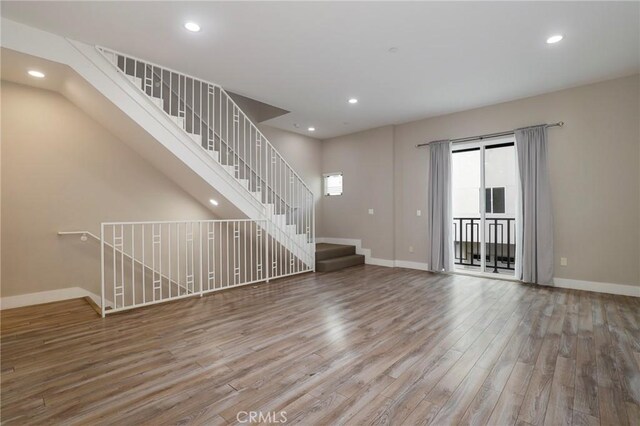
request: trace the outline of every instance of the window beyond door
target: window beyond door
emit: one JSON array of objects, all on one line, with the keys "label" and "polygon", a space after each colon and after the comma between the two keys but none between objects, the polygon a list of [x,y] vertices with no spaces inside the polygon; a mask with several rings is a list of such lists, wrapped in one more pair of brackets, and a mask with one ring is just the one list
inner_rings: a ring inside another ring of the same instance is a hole
[{"label": "window beyond door", "polygon": [[505,214],[505,187],[497,187],[495,188],[485,188],[485,199],[486,213]]}]

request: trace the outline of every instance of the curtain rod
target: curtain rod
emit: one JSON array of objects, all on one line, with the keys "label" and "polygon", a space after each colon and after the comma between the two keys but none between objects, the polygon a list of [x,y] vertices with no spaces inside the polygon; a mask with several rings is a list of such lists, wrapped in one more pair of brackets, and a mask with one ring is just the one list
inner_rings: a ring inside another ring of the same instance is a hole
[{"label": "curtain rod", "polygon": [[[504,136],[514,135],[515,130],[507,131],[487,134],[468,137],[453,139],[449,142],[454,143],[465,142],[469,141],[489,139]],[[553,127],[562,127],[565,123],[561,121],[556,123],[546,124],[546,128]],[[436,141],[431,141],[425,143],[417,144],[416,148],[424,147]]]}]

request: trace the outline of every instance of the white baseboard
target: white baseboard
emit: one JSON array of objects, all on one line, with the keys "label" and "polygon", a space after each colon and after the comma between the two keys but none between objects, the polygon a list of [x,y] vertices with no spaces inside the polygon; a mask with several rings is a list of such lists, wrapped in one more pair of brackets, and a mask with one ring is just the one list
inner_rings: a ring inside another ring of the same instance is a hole
[{"label": "white baseboard", "polygon": [[[554,287],[611,294],[640,297],[640,286],[636,286],[620,284],[597,282],[560,278],[554,278]],[[389,267],[397,267],[428,271],[428,263],[400,260],[393,260],[373,258],[370,249],[362,248],[361,240],[355,239],[333,238],[317,238],[316,241],[322,243],[326,243],[352,245],[356,246],[356,253],[365,255],[365,263],[368,264]]]},{"label": "white baseboard", "polygon": [[[100,296],[80,287],[71,287],[55,290],[39,292],[0,298],[0,310],[15,308],[78,298],[89,297],[100,307]],[[636,286],[610,283],[595,282],[562,278],[554,278],[554,287],[579,290],[636,297],[640,297],[640,287]],[[369,252],[368,264],[390,267],[397,267],[421,270],[428,270],[428,263],[399,260],[376,259],[370,257],[370,250],[360,248],[361,251]],[[320,242],[355,245],[358,252],[358,246],[350,242],[357,240],[334,239],[327,238]],[[110,306],[110,301],[107,301],[107,306]]]},{"label": "white baseboard", "polygon": [[389,267],[394,267],[395,265],[393,260],[383,259],[379,258],[375,258],[371,256],[371,249],[363,248],[361,240],[357,239],[335,238],[327,237],[322,238],[316,238],[316,242],[319,243],[340,244],[345,245],[352,245],[356,247],[356,254],[365,255],[365,264],[375,265]]},{"label": "white baseboard", "polygon": [[68,288],[38,292],[0,298],[0,310],[15,308],[59,301],[78,298],[89,297],[100,307],[101,297],[85,289],[78,287],[70,287]]},{"label": "white baseboard", "polygon": [[[370,249],[363,249],[362,245],[361,240],[357,239],[340,238],[322,237],[316,238],[316,243],[340,244],[347,245],[352,245],[356,247],[356,253],[361,254],[370,255]],[[361,252],[364,250],[366,253]]]},{"label": "white baseboard", "polygon": [[394,267],[396,266],[394,261],[392,260],[376,258],[370,257],[368,261],[365,261],[366,264],[368,264],[387,267]]},{"label": "white baseboard", "polygon": [[427,264],[424,264],[417,262],[399,261],[379,258],[371,257],[371,249],[363,248],[361,240],[357,239],[337,238],[325,237],[323,238],[316,238],[316,243],[326,243],[335,244],[352,245],[356,247],[356,253],[365,256],[365,264],[389,267],[403,267],[415,269],[427,270]]},{"label": "white baseboard", "polygon": [[636,286],[620,284],[597,282],[560,278],[554,278],[554,287],[564,288],[611,294],[623,295],[627,296],[640,297],[640,287]]},{"label": "white baseboard", "polygon": [[428,263],[400,260],[395,260],[394,265],[395,263],[395,267],[414,269],[420,270],[429,271],[428,264]]}]

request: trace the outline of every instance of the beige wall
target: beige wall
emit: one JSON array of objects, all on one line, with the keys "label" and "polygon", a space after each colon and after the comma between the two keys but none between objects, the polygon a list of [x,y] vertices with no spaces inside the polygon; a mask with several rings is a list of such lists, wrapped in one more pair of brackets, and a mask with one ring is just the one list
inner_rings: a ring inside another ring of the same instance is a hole
[{"label": "beige wall", "polygon": [[[363,239],[363,247],[372,248],[372,257],[425,262],[427,233],[425,216],[417,217],[416,210],[426,211],[428,149],[415,149],[416,144],[431,140],[460,137],[504,130],[541,123],[564,121],[565,127],[550,129],[550,165],[555,223],[556,276],[580,280],[640,285],[640,75],[623,78],[453,114],[408,123],[386,128],[386,134],[379,129],[325,141],[323,147],[323,171],[344,171],[346,191],[341,200],[329,203],[324,199],[323,219],[326,236]],[[385,218],[373,226],[366,219],[365,203],[375,195],[380,207],[375,214]],[[393,189],[378,185],[380,180],[393,180]],[[568,257],[568,267],[559,266],[559,257]],[[389,178],[389,161],[393,161],[393,177]],[[394,217],[393,226],[385,230],[390,217]],[[381,157],[372,162],[370,157]]]},{"label": "beige wall", "polygon": [[99,294],[99,246],[95,241],[80,242],[78,237],[60,237],[56,233],[63,230],[88,230],[99,235],[101,221],[177,220],[182,219],[214,219],[212,212],[185,192],[136,153],[59,94],[2,81],[1,108],[2,161],[1,168],[2,200],[1,204],[2,278],[1,297],[78,286]]},{"label": "beige wall", "polygon": [[[263,125],[259,127],[308,184],[317,196],[317,236],[360,239],[376,258],[425,262],[427,234],[424,216],[416,217],[416,210],[426,211],[427,150],[413,147],[418,143],[435,139],[460,137],[546,122],[565,121],[565,128],[550,130],[551,169],[556,235],[556,258],[568,257],[568,267],[556,266],[556,277],[637,285],[640,279],[640,78],[639,75],[396,126],[387,126],[323,141]],[[3,82],[1,185],[2,296],[78,286],[97,292],[98,274],[98,245],[55,235],[58,230],[86,229],[97,233],[101,221],[193,219],[213,218],[212,213],[107,131],[58,94]],[[344,195],[337,197],[321,197],[321,173],[344,172]]]},{"label": "beige wall", "polygon": [[275,128],[263,124],[258,126],[260,130],[280,153],[283,157],[299,175],[303,179],[315,196],[316,230],[317,235],[321,235],[322,228],[321,213],[320,205],[322,200],[321,193],[321,156],[322,142],[318,139],[313,138]]},{"label": "beige wall", "polygon": [[[394,259],[394,234],[393,189],[394,171],[393,126],[386,126],[324,141],[322,149],[322,173],[343,172],[343,196],[322,196],[322,207],[323,237],[362,239],[363,247],[371,249],[373,257],[388,259]],[[369,209],[375,210],[373,216],[368,213]]]}]

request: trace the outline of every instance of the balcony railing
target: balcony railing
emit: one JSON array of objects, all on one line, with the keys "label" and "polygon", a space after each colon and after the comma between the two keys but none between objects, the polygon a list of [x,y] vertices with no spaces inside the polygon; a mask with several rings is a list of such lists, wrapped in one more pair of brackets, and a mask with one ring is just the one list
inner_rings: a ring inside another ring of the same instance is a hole
[{"label": "balcony railing", "polygon": [[[509,217],[495,218],[485,218],[485,263],[487,271],[492,269],[494,273],[514,270],[515,260],[515,218]],[[480,239],[481,235],[480,229],[482,221],[479,217],[454,217],[453,221],[454,239],[454,254],[455,264],[471,268],[475,267],[480,268],[482,264],[482,255]]]}]

